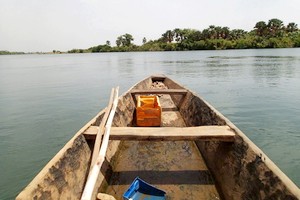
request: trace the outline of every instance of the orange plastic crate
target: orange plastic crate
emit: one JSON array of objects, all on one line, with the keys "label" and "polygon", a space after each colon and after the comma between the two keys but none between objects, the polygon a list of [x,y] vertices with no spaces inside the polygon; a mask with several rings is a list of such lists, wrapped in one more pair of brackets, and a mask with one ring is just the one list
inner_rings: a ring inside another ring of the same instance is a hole
[{"label": "orange plastic crate", "polygon": [[152,126],[160,126],[161,124],[161,106],[159,100],[160,99],[156,96],[138,96],[136,112],[136,120],[137,126],[141,126],[145,127]]}]

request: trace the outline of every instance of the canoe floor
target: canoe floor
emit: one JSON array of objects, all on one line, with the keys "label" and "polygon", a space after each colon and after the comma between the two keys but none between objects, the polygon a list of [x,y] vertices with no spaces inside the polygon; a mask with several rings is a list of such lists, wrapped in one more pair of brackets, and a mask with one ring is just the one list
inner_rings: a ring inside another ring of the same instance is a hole
[{"label": "canoe floor", "polygon": [[[121,141],[119,152],[113,167],[113,173],[106,191],[101,191],[113,196],[117,199],[122,199],[122,195],[130,185],[133,180],[138,176],[153,185],[165,191],[167,199],[195,199],[199,200],[203,199],[221,199],[218,193],[213,179],[199,151],[194,142],[190,141],[170,141],[164,142],[142,141]],[[162,111],[162,127],[183,127],[186,125],[178,111]],[[174,110],[175,106],[171,99],[170,95],[161,95],[160,100],[163,108],[173,108],[165,110]]]}]

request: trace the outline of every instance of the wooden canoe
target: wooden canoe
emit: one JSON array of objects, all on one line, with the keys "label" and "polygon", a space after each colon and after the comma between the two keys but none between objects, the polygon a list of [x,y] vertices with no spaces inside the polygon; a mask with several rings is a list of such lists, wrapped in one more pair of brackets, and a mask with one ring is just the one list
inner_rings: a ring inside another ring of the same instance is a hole
[{"label": "wooden canoe", "polygon": [[[165,190],[167,199],[300,199],[300,192],[298,187],[242,132],[231,122],[198,95],[187,89],[165,76],[151,76],[138,83],[119,97],[116,111],[110,133],[110,139],[104,162],[100,171],[93,194],[95,200],[98,193],[106,193],[119,200],[135,178],[139,177],[158,188]],[[19,195],[15,199],[80,199],[88,176],[95,139],[100,124],[105,113],[105,109],[96,115],[93,119],[80,129],[68,143],[59,151]],[[135,127],[135,112],[137,95],[146,95],[153,94],[159,95],[162,109],[161,127]]]}]

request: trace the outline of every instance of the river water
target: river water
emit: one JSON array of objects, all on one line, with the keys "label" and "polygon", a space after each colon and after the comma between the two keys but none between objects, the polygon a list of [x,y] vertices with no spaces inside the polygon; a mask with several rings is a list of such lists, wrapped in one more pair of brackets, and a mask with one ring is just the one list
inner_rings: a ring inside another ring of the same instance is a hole
[{"label": "river water", "polygon": [[74,134],[78,130],[107,104],[111,88],[119,85],[122,93],[135,83],[152,74],[164,74],[196,92],[232,121],[236,125],[259,147],[299,186],[300,182],[300,71],[300,49],[265,49],[261,50],[192,51],[184,52],[146,52],[124,53],[79,54],[43,55],[18,55],[0,56],[0,199],[12,199],[23,189],[42,168],[63,146]]}]

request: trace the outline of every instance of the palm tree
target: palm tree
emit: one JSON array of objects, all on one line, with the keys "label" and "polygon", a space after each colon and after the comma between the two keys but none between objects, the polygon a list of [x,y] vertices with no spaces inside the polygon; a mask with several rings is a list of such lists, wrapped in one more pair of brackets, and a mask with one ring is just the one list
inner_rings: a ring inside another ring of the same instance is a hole
[{"label": "palm tree", "polygon": [[214,25],[210,25],[208,29],[209,37],[210,39],[214,39],[218,37],[217,36],[216,27]]},{"label": "palm tree", "polygon": [[230,39],[235,40],[239,39],[243,37],[244,37],[247,32],[241,29],[232,29],[234,30],[230,31],[229,36]]},{"label": "palm tree", "polygon": [[198,30],[191,30],[191,32],[190,32],[188,37],[189,37],[190,40],[195,41],[201,41],[199,40],[203,39],[203,34]]},{"label": "palm tree", "polygon": [[182,30],[178,28],[175,28],[173,31],[175,39],[176,42],[180,42],[181,41],[183,36],[182,35]]},{"label": "palm tree", "polygon": [[214,27],[215,34],[214,38],[218,39],[222,37],[222,27],[218,26]]},{"label": "palm tree", "polygon": [[178,42],[182,42],[193,37],[193,36],[196,31],[197,30],[189,29],[182,29],[176,28],[175,30],[174,28],[173,34],[174,32],[175,40]]},{"label": "palm tree", "polygon": [[278,36],[280,34],[284,27],[283,25],[283,21],[280,20],[276,18],[272,18],[274,19],[270,19],[267,26],[268,26],[270,34],[272,35],[270,36]]},{"label": "palm tree", "polygon": [[210,38],[210,36],[209,29],[205,29],[203,30],[201,35],[202,35],[201,39],[205,39],[203,40],[208,39]]},{"label": "palm tree", "polygon": [[229,35],[230,32],[229,27],[222,27],[222,37],[223,39],[227,39]]},{"label": "palm tree", "polygon": [[293,32],[298,31],[298,28],[296,23],[292,22],[288,24],[286,28],[286,31],[289,32]]},{"label": "palm tree", "polygon": [[267,30],[267,25],[264,21],[260,21],[258,22],[257,22],[254,28],[257,35],[260,36],[266,36]]}]

